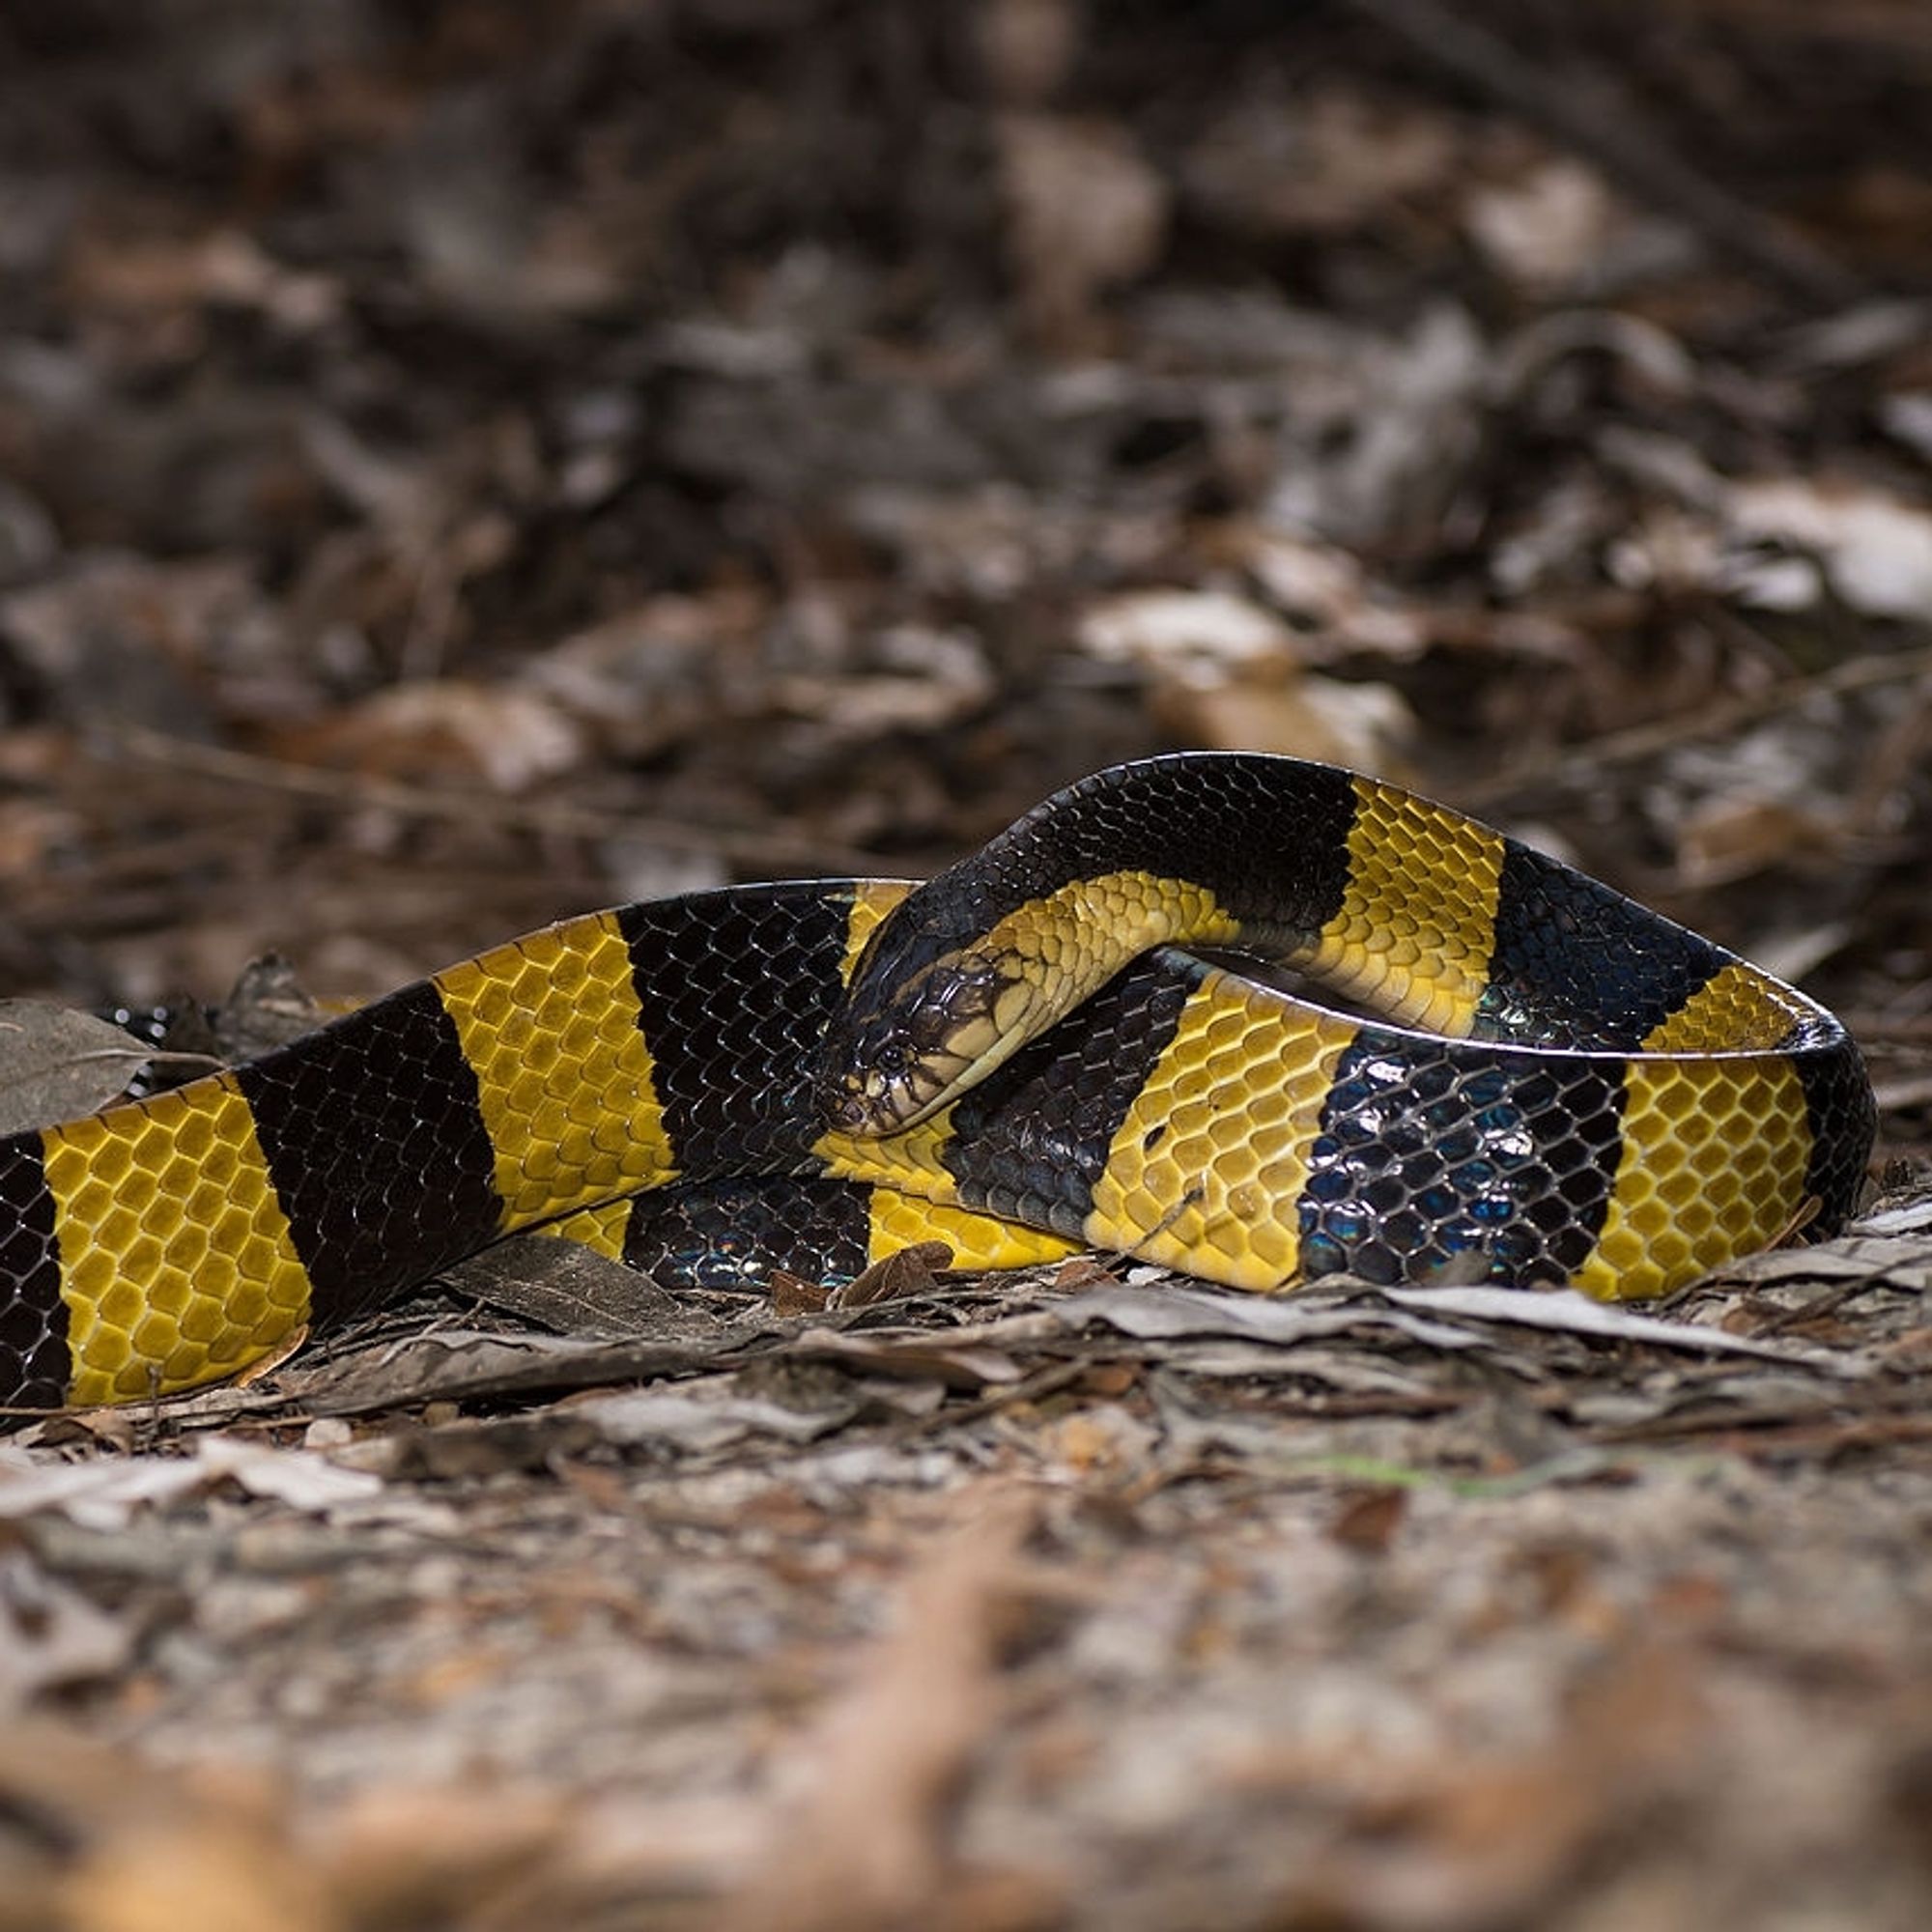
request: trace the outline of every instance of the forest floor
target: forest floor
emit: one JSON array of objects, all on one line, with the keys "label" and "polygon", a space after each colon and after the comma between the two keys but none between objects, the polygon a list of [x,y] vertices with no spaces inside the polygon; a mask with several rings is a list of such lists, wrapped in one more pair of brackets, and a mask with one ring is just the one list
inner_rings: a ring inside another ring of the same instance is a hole
[{"label": "forest floor", "polygon": [[0,1444],[0,1932],[584,1928],[1421,1932],[1914,1928],[1932,1922],[1932,38],[1917,1],[1640,0],[1614,8],[1010,0],[929,10],[880,0],[18,2],[0,14],[0,990],[91,1007],[217,1000],[249,958],[275,948],[319,995],[364,997],[570,911],[757,876],[927,872],[1083,771],[1162,748],[1244,746],[1374,768],[1540,843],[1814,991],[1866,1048],[1883,1113],[1870,1205],[1847,1236],[1754,1258],[1658,1306],[1339,1283],[1264,1301],[1103,1256],[1011,1277],[911,1276],[895,1299],[802,1311],[643,1289],[509,1247],[242,1384],[132,1408],[21,1421]]}]

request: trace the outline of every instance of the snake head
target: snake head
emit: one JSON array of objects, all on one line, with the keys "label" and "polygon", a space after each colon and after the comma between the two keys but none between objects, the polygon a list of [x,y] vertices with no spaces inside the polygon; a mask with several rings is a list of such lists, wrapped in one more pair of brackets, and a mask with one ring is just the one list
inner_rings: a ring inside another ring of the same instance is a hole
[{"label": "snake head", "polygon": [[1025,1039],[1032,1000],[1028,982],[990,953],[966,947],[928,956],[918,933],[895,937],[884,927],[862,959],[844,1006],[826,1032],[819,1087],[823,1111],[836,1128],[871,1137],[909,1128],[945,1105],[1009,1056]]}]

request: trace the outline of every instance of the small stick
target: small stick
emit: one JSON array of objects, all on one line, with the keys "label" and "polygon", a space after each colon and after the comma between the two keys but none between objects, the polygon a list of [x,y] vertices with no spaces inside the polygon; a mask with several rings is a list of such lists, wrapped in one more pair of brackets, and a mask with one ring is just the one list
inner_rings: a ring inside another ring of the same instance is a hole
[{"label": "small stick", "polygon": [[769,832],[707,826],[653,815],[590,811],[566,806],[507,798],[484,790],[416,785],[361,772],[342,772],[194,742],[138,725],[118,724],[94,735],[106,755],[183,772],[224,783],[257,787],[323,801],[346,811],[376,808],[417,818],[491,821],[511,828],[563,837],[601,840],[619,836],[668,850],[712,856],[752,868],[793,869],[809,873],[904,874],[905,863],[867,852]]},{"label": "small stick", "polygon": [[1607,733],[1587,744],[1565,746],[1553,754],[1540,754],[1458,788],[1458,802],[1472,806],[1491,804],[1541,786],[1555,778],[1575,779],[1579,772],[1636,762],[1687,743],[1722,736],[1760,720],[1794,708],[1814,695],[1840,695],[1932,675],[1932,648],[1860,656],[1816,674],[1785,679],[1763,691],[1719,700],[1696,710]]},{"label": "small stick", "polygon": [[1348,4],[1410,43],[1441,68],[1481,89],[1564,145],[1590,157],[1637,196],[1681,217],[1715,249],[1768,275],[1795,295],[1829,307],[1849,306],[1866,293],[1857,277],[1784,223],[1774,219],[1708,181],[1668,149],[1653,127],[1644,125],[1626,101],[1611,105],[1583,94],[1575,80],[1542,71],[1499,38],[1432,0],[1348,0]]}]

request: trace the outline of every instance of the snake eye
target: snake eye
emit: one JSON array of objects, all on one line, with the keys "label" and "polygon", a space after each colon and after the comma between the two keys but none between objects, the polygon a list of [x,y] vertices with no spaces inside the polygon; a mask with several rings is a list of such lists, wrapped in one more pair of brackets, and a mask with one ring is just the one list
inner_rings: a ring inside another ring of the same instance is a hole
[{"label": "snake eye", "polygon": [[911,1062],[906,1046],[894,1040],[880,1047],[875,1057],[875,1065],[878,1070],[889,1078],[894,1078],[903,1073]]}]

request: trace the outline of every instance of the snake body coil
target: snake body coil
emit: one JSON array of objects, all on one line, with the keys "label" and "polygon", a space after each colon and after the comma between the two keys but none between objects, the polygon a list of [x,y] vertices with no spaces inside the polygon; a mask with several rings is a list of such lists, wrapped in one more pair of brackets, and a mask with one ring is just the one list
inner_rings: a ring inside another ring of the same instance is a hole
[{"label": "snake body coil", "polygon": [[[257,1061],[138,1102],[0,1143],[0,1401],[26,1406],[127,1400],[196,1385],[261,1358],[300,1329],[379,1306],[505,1233],[536,1226],[589,1241],[669,1279],[753,1280],[774,1265],[835,1281],[912,1239],[944,1238],[964,1266],[1005,1266],[1095,1244],[1259,1290],[1345,1269],[1378,1282],[1477,1279],[1630,1296],[1659,1293],[1800,1225],[1831,1233],[1852,1209],[1874,1130],[1873,1097],[1857,1052],[1833,1017],[1783,983],[1534,850],[1403,790],[1319,764],[1206,753],[1117,767],[1058,794],[975,858],[916,891],[889,881],[741,887],[568,920],[415,983]],[[1264,948],[1377,1017],[1330,1011],[1172,947]]]}]

